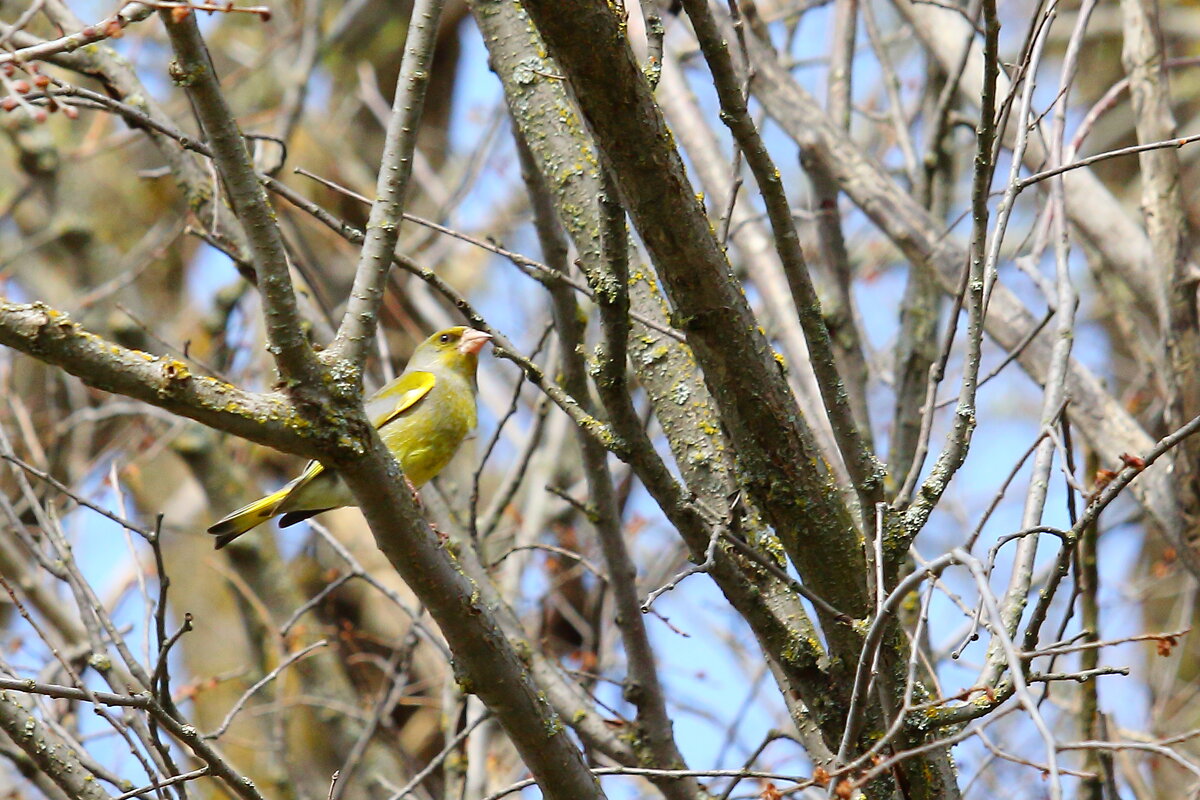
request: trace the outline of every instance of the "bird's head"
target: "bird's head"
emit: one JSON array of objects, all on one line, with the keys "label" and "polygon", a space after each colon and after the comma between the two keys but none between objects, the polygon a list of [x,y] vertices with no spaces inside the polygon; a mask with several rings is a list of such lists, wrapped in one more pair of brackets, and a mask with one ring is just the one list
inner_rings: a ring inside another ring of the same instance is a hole
[{"label": "bird's head", "polygon": [[435,371],[439,368],[453,370],[473,378],[476,370],[480,349],[492,339],[491,335],[482,331],[464,326],[457,326],[434,333],[418,346],[408,364],[408,369]]}]

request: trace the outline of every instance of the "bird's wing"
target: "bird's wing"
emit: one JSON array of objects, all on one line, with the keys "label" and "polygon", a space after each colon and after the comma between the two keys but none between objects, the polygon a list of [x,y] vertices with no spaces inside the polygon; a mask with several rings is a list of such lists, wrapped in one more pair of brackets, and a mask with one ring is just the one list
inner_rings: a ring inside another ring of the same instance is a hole
[{"label": "bird's wing", "polygon": [[306,485],[319,475],[325,470],[324,465],[315,460],[311,460],[306,466],[299,476],[292,481],[287,488],[287,496],[291,496],[297,489]]},{"label": "bird's wing", "polygon": [[404,373],[392,384],[386,387],[367,403],[367,413],[376,429],[380,429],[410,409],[431,391],[436,381],[434,374],[426,371],[414,371]]},{"label": "bird's wing", "polygon": [[[379,429],[401,415],[428,394],[435,384],[435,377],[432,373],[421,371],[405,372],[392,384],[384,388],[367,402],[367,412],[375,428]],[[309,462],[299,476],[292,481],[288,491],[289,495],[310,482],[326,469],[319,461],[314,460]],[[380,411],[381,406],[387,410]]]}]

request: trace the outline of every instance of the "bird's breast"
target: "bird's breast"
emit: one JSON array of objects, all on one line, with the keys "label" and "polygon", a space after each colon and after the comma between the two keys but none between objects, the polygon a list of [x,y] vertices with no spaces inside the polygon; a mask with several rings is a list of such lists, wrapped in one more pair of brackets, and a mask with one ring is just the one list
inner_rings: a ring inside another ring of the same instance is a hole
[{"label": "bird's breast", "polygon": [[476,425],[476,411],[473,393],[469,391],[458,391],[440,381],[411,413],[405,414],[381,430],[384,442],[397,458],[406,476],[416,486],[421,486],[434,477],[451,461],[466,435]]}]

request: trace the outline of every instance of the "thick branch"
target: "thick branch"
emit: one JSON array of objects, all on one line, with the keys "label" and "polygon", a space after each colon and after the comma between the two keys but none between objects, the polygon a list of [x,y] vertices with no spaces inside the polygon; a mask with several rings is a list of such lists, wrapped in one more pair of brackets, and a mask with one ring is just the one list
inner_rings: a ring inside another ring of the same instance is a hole
[{"label": "thick branch", "polygon": [[674,134],[684,151],[711,208],[733,209],[724,219],[729,227],[729,240],[735,244],[739,269],[744,269],[761,296],[763,305],[759,312],[764,325],[786,359],[789,381],[817,441],[841,482],[849,484],[812,370],[808,368],[808,351],[790,291],[766,224],[752,204],[735,202],[736,178],[731,178],[727,156],[722,151],[717,132],[708,125],[700,105],[687,83],[677,53],[669,52],[664,62],[656,97],[667,116]]},{"label": "thick branch", "polygon": [[754,176],[767,210],[776,247],[805,333],[810,359],[841,454],[857,491],[862,514],[882,498],[883,469],[869,448],[870,429],[859,429],[834,353],[832,342],[803,253],[781,177],[749,113],[746,98],[721,31],[705,0],[685,0],[684,4],[712,73],[722,109],[722,116],[732,132]]},{"label": "thick branch", "polygon": [[[608,409],[614,435],[625,442],[628,457],[638,476],[680,534],[696,561],[703,561],[712,533],[688,495],[721,514],[736,490],[731,450],[707,386],[696,377],[696,362],[690,350],[654,328],[634,324],[628,350],[640,386],[648,393],[686,488],[675,479],[647,438],[641,423],[617,406]],[[529,53],[546,49],[518,7],[508,2],[476,2],[473,11],[490,53],[490,61],[504,85],[509,107],[553,196],[560,221],[575,245],[584,271],[598,271],[598,283],[605,283],[600,218],[595,200],[603,191],[591,142],[561,80],[530,80]],[[753,630],[765,653],[775,655],[780,690],[794,701],[796,724],[810,732],[815,724],[830,743],[838,741],[848,696],[839,674],[843,661],[829,663],[819,644],[819,637],[792,587],[753,560],[740,555],[729,543],[741,540],[728,536],[718,545],[711,577]],[[666,320],[665,305],[651,270],[631,266],[629,294],[632,307],[648,318]],[[746,514],[735,523],[735,530],[764,550],[776,547],[752,502],[747,502]],[[802,352],[804,343],[781,277],[775,284],[784,292],[779,314],[788,318]],[[562,74],[554,60],[544,59],[539,72],[551,75]],[[589,734],[575,719],[571,719],[586,741]],[[586,169],[562,169],[563,165],[588,164]],[[602,383],[601,398],[608,404],[607,390]],[[753,545],[742,543],[742,547],[754,553]],[[775,556],[758,555],[766,563]]]},{"label": "thick branch", "polygon": [[111,797],[84,767],[75,752],[65,744],[47,732],[43,725],[23,706],[18,702],[15,695],[7,691],[0,691],[0,727],[50,779],[70,797],[76,800],[104,800]]},{"label": "thick branch", "polygon": [[492,608],[443,543],[419,515],[396,462],[363,417],[362,422],[369,435],[369,450],[363,457],[336,463],[337,467],[357,499],[381,551],[435,619],[454,654],[455,675],[464,691],[478,696],[495,715],[540,786],[544,797],[559,800],[585,800],[604,796],[563,724],[533,677],[528,665],[507,637]]},{"label": "thick branch", "polygon": [[[568,16],[552,0],[526,0],[525,6],[569,82],[630,213],[671,300],[678,326],[685,331],[740,459],[749,493],[777,530],[806,581],[821,595],[850,615],[862,615],[868,606],[864,585],[847,576],[863,576],[863,557],[850,514],[834,486],[791,394],[693,190],[654,98],[627,44],[613,7],[597,0],[576,3]],[[855,650],[857,638],[832,624],[830,636],[840,649]],[[827,568],[832,562],[845,565],[835,576]]]},{"label": "thick branch", "polygon": [[317,442],[289,402],[278,394],[251,394],[214,378],[192,375],[184,362],[121,347],[86,330],[63,313],[40,303],[18,305],[0,297],[0,343],[65,370],[94,388],[131,397],[229,433],[294,454],[315,457]]},{"label": "thick branch", "polygon": [[172,79],[187,90],[212,151],[214,163],[226,189],[231,206],[243,227],[263,298],[266,334],[282,378],[290,385],[297,385],[307,392],[321,391],[320,367],[302,329],[302,320],[291,281],[283,239],[265,191],[256,173],[243,136],[228,104],[199,31],[195,13],[187,14],[177,22],[170,11],[161,11],[161,16],[177,58],[171,67]]},{"label": "thick branch", "polygon": [[[1158,302],[1165,356],[1161,372],[1166,388],[1166,422],[1169,427],[1178,426],[1200,411],[1200,314],[1197,307],[1197,277],[1189,260],[1191,250],[1181,182],[1182,167],[1177,149],[1164,147],[1139,154],[1142,208],[1159,284]],[[1138,142],[1144,144],[1173,138],[1178,134],[1171,106],[1156,0],[1122,0],[1124,35],[1122,61],[1128,74]],[[1200,490],[1197,461],[1200,456],[1200,439],[1186,441],[1172,458],[1181,514],[1193,520],[1200,515]]]},{"label": "thick branch", "polygon": [[[613,513],[597,524],[598,539],[607,565],[616,616],[627,656],[629,677],[625,695],[635,705],[649,752],[657,766],[686,767],[674,738],[664,692],[639,601],[636,565],[626,544],[607,462],[607,454],[592,442],[584,439],[582,443],[589,483],[600,490],[595,502],[605,502]],[[653,459],[655,466],[662,466],[645,435],[634,409],[626,379],[629,332],[629,252],[624,210],[610,181],[605,180],[605,192],[599,197],[604,274],[588,275],[599,304],[605,344],[597,354],[599,372],[597,382],[603,403],[613,418],[613,427],[626,438],[635,437],[635,446],[643,463]],[[684,781],[663,790],[668,797],[684,794],[694,797],[705,796],[696,781]]]},{"label": "thick branch", "polygon": [[[604,559],[615,612],[615,620],[626,654],[628,667],[624,695],[637,709],[638,738],[645,746],[635,748],[642,766],[662,768],[679,768],[687,766],[674,741],[663,689],[639,602],[636,567],[625,544],[620,504],[608,466],[608,450],[576,425],[575,429],[592,510],[591,520]],[[585,359],[585,323],[574,293],[564,284],[549,285],[554,323],[561,343],[562,369],[560,380],[566,390],[592,412]],[[549,266],[563,273],[568,272],[568,245],[558,226],[552,200],[525,141],[518,130],[517,141],[523,177],[530,194],[539,241]],[[700,795],[698,783],[689,781],[657,781],[665,797],[686,800]],[[625,347],[627,332],[622,329],[618,353],[607,352],[600,355],[600,371],[626,373]],[[595,291],[598,301],[614,294],[627,300],[627,276]],[[618,225],[621,256],[627,253],[623,214]]]}]

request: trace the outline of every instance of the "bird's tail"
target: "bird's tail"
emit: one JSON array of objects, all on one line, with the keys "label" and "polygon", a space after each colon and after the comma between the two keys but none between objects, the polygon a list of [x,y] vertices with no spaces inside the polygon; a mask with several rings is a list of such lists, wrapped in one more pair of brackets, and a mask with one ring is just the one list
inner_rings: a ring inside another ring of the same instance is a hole
[{"label": "bird's tail", "polygon": [[272,518],[276,513],[276,509],[289,493],[292,487],[288,485],[276,492],[259,499],[231,513],[208,528],[207,532],[217,537],[215,548],[220,549],[237,537]]}]

